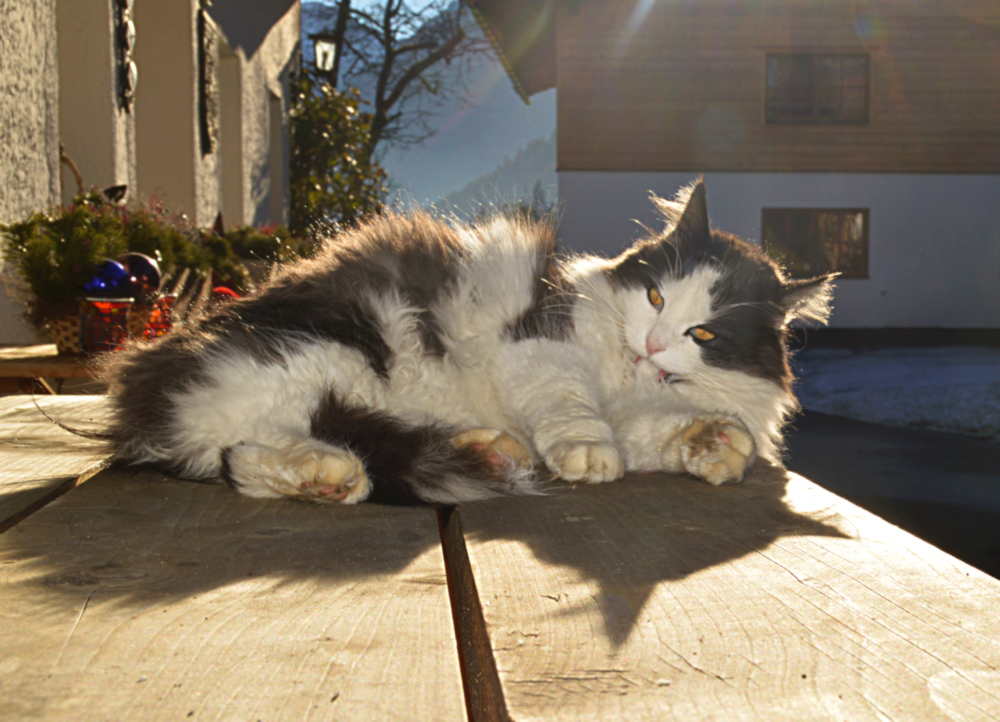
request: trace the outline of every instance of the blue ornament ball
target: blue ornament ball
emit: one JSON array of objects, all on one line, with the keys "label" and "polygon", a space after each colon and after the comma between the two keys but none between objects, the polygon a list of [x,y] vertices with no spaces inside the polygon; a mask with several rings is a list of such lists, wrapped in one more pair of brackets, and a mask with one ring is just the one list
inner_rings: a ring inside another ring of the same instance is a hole
[{"label": "blue ornament ball", "polygon": [[123,264],[131,276],[137,293],[144,295],[153,295],[158,291],[161,281],[161,274],[158,264],[155,259],[143,254],[135,252],[131,252],[122,255],[117,259],[119,263]]},{"label": "blue ornament ball", "polygon": [[84,284],[85,290],[92,295],[102,297],[128,296],[133,294],[132,276],[122,263],[110,259],[106,259],[98,265],[94,275],[91,280]]}]

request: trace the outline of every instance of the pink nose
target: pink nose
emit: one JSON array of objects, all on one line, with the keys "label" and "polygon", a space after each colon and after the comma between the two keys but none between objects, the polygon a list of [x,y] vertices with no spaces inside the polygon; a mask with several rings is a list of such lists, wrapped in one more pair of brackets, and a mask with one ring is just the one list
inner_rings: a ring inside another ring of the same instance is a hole
[{"label": "pink nose", "polygon": [[661,345],[651,337],[647,337],[646,345],[647,351],[648,356],[651,356],[664,350],[664,346]]}]

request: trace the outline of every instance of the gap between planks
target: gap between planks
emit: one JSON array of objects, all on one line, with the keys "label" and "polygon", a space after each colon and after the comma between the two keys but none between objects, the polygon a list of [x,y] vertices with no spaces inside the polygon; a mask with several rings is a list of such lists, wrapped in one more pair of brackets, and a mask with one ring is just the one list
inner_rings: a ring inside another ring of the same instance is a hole
[{"label": "gap between planks", "polygon": [[68,478],[61,484],[39,498],[15,512],[0,520],[0,534],[4,533],[22,521],[68,492],[87,481],[101,471],[110,466],[110,459],[104,459],[93,465],[77,476]]},{"label": "gap between planks", "polygon": [[454,507],[439,507],[437,511],[446,573],[457,643],[468,717],[475,722],[507,722],[511,719],[508,712],[467,549],[458,510]]}]

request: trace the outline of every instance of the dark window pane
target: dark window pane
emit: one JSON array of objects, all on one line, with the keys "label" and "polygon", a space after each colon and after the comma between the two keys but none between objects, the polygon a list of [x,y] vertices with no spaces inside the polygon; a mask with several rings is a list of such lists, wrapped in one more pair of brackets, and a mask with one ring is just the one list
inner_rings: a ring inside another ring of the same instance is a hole
[{"label": "dark window pane", "polygon": [[815,64],[816,71],[817,87],[822,88],[839,87],[843,81],[843,71],[842,73],[843,62],[840,57],[832,56],[817,56]]},{"label": "dark window pane", "polygon": [[867,89],[863,88],[844,88],[842,91],[841,112],[845,120],[851,120],[859,122],[863,122],[867,120]]},{"label": "dark window pane", "polygon": [[792,54],[771,54],[766,57],[766,100],[765,113],[768,123],[865,123],[868,119],[868,74],[869,60],[867,56],[856,54],[830,54],[796,53]]},{"label": "dark window pane", "polygon": [[843,84],[847,87],[867,87],[868,79],[868,61],[866,57],[848,57],[843,59]]},{"label": "dark window pane", "polygon": [[786,268],[792,277],[808,277],[827,272],[840,272],[844,278],[868,278],[868,252],[867,209],[764,209],[762,216],[762,235],[765,251]]},{"label": "dark window pane", "polygon": [[842,90],[839,88],[823,88],[817,93],[816,100],[816,108],[817,114],[821,117],[836,117],[842,114]]}]

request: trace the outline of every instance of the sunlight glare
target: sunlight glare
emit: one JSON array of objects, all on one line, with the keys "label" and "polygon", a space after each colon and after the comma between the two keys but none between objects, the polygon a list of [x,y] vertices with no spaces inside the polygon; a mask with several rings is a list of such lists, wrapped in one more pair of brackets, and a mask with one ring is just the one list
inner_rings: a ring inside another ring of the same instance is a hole
[{"label": "sunlight glare", "polygon": [[623,54],[632,41],[639,28],[643,25],[656,0],[637,0],[636,5],[628,21],[625,25],[615,45],[614,57],[619,57]]}]

